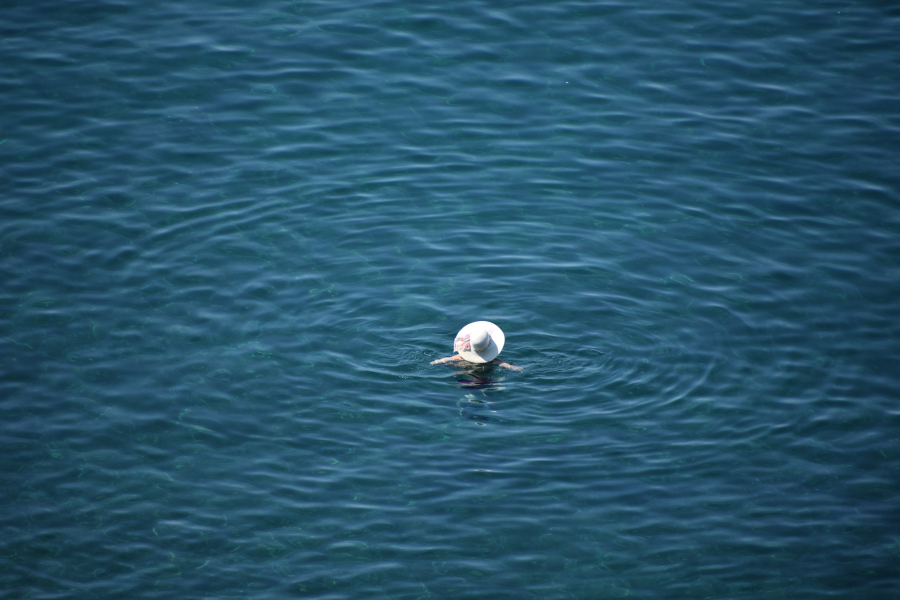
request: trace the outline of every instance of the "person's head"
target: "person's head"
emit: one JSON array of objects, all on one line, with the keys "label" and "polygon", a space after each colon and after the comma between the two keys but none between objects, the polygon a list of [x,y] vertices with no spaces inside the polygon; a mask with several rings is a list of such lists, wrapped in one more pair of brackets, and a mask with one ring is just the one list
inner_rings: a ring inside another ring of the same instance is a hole
[{"label": "person's head", "polygon": [[454,349],[464,360],[474,363],[484,363],[492,361],[501,351],[505,342],[505,337],[501,329],[496,325],[487,321],[478,321],[466,325],[457,335],[454,341]]}]

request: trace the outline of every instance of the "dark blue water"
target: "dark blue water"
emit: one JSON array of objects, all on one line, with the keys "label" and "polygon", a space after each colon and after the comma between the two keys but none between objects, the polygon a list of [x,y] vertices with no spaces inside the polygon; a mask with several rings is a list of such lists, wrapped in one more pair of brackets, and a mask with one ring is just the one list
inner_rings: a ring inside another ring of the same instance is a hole
[{"label": "dark blue water", "polygon": [[[900,589],[900,141],[900,10],[874,2],[461,2],[91,2],[36,1],[7,3],[0,19],[0,598],[510,598],[896,598]],[[484,319],[502,326],[508,340],[501,357],[525,370],[476,371],[428,364],[452,353],[453,336],[467,322]]]}]

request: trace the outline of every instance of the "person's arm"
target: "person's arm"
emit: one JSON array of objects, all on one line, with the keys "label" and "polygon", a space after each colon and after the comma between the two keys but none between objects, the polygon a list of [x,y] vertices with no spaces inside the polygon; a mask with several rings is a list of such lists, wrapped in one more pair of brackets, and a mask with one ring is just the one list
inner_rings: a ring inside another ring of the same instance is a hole
[{"label": "person's arm", "polygon": [[505,362],[498,358],[496,358],[492,361],[500,366],[514,371],[520,371],[518,372],[524,371],[522,367],[515,366]]},{"label": "person's arm", "polygon": [[430,364],[434,365],[438,364],[442,364],[453,361],[463,360],[462,355],[455,355],[455,356],[438,359],[431,362]]}]

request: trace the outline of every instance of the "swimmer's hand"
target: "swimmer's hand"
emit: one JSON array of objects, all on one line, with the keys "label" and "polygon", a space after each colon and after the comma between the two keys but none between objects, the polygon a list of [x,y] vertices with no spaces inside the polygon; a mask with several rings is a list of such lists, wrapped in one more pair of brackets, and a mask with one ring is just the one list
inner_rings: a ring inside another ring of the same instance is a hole
[{"label": "swimmer's hand", "polygon": [[508,363],[504,362],[499,359],[495,359],[495,361],[499,366],[515,371],[519,372],[523,371],[523,368],[518,366],[512,365]]},{"label": "swimmer's hand", "polygon": [[453,361],[463,359],[458,355],[450,357],[447,357],[435,360],[430,363],[431,365],[444,364]]}]

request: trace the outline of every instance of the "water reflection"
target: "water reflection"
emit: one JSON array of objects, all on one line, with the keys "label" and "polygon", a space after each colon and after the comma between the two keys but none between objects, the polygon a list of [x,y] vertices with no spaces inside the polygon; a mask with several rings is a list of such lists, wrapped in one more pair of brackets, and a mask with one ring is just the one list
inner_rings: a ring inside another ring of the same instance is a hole
[{"label": "water reflection", "polygon": [[492,363],[478,365],[470,363],[462,363],[462,366],[457,366],[454,371],[460,387],[468,392],[457,404],[462,418],[471,420],[480,425],[485,425],[489,422],[503,423],[508,422],[497,415],[497,407],[489,398],[491,393],[505,389],[502,383],[505,378]]},{"label": "water reflection", "polygon": [[458,403],[460,417],[466,419],[474,421],[478,425],[484,425],[489,422],[500,423],[508,423],[509,421],[499,416],[497,406],[494,402],[488,401],[483,393],[477,394],[470,392],[465,395]]}]

